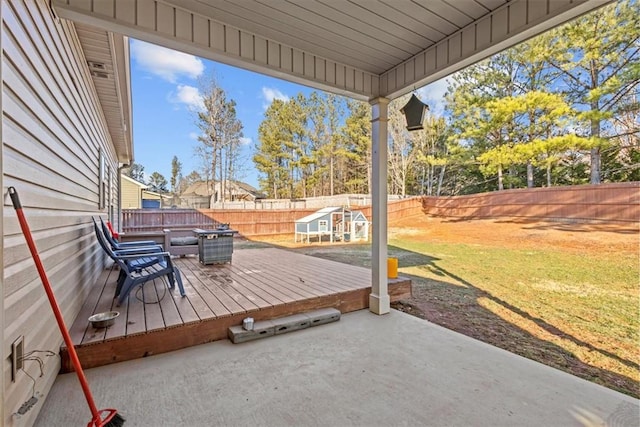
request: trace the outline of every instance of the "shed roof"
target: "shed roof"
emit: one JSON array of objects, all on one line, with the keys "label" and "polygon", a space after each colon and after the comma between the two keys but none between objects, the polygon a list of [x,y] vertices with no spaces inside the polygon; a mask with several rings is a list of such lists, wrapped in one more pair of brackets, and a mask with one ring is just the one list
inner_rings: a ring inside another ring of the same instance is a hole
[{"label": "shed roof", "polygon": [[[339,207],[325,207],[311,214],[299,219],[294,222],[297,223],[309,223],[321,218],[327,215],[327,214],[343,210],[345,208]],[[349,211],[346,208],[345,211]]]}]

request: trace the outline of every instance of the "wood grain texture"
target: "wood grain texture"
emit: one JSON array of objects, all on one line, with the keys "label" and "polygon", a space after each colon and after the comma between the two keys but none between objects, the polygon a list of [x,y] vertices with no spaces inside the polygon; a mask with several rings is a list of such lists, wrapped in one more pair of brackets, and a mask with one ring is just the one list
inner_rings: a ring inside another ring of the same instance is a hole
[{"label": "wood grain texture", "polygon": [[[181,271],[187,297],[182,298],[177,292],[167,290],[164,281],[151,282],[133,290],[125,304],[115,309],[122,312],[114,325],[106,330],[94,330],[86,320],[94,312],[112,309],[117,271],[106,271],[100,278],[71,328],[74,341],[83,367],[88,368],[165,352],[226,338],[229,326],[240,325],[245,317],[250,316],[257,321],[268,320],[324,308],[335,308],[343,313],[368,308],[372,272],[368,269],[308,256],[280,249],[268,248],[264,249],[241,249],[235,251],[232,263],[220,265],[201,265],[195,256],[174,258],[173,262]],[[389,280],[389,291],[392,301],[411,296],[411,281],[404,278]],[[62,371],[67,372],[71,369],[66,349],[62,347]],[[147,304],[141,301],[143,294]]]}]

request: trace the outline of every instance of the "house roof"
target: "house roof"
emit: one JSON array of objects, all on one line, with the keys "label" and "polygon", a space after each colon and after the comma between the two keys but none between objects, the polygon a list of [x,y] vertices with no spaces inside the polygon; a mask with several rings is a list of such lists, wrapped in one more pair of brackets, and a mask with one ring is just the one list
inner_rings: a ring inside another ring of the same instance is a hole
[{"label": "house roof", "polygon": [[252,195],[257,198],[265,198],[266,196],[259,190],[252,186],[246,183],[239,181],[231,180],[227,181],[238,188],[239,189],[243,191]]},{"label": "house roof", "polygon": [[143,192],[143,199],[145,194],[148,195],[156,197],[159,199],[170,199],[173,197],[170,195],[165,193],[161,193],[145,190]]},{"label": "house roof", "polygon": [[[63,0],[51,0],[56,12],[60,17],[154,43],[224,63],[359,99],[366,100],[382,96],[391,99],[446,76],[471,64],[585,13],[609,3],[614,0],[537,1],[523,0],[475,0],[387,1],[361,0],[340,1],[312,0],[235,0],[150,0],[131,2],[102,2]],[[100,47],[83,44],[86,52],[91,53]]]},{"label": "house roof", "polygon": [[182,192],[182,196],[192,195],[201,196],[210,196],[212,192],[209,187],[213,184],[211,182],[199,181],[191,184]]},{"label": "house roof", "polygon": [[145,190],[149,187],[148,186],[126,175],[122,174],[121,175],[122,180],[132,183],[138,186],[142,189],[146,189]]}]

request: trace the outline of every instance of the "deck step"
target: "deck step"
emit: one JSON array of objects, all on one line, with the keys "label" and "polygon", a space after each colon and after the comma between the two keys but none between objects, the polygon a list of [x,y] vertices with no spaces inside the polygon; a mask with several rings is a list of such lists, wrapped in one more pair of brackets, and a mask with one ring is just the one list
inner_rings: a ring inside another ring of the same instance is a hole
[{"label": "deck step", "polygon": [[241,325],[233,326],[228,329],[228,337],[234,343],[240,343],[290,332],[337,321],[340,319],[341,314],[339,310],[332,308],[325,308],[314,311],[283,317],[271,320],[254,322],[253,330],[245,330]]}]

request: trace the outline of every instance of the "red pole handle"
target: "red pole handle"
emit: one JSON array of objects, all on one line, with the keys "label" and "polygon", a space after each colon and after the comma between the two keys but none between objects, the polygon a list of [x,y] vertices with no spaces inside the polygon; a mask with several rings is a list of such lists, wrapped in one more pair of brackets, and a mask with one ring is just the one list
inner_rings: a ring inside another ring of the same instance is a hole
[{"label": "red pole handle", "polygon": [[24,215],[17,191],[14,187],[9,187],[8,190],[20,224],[23,233],[39,274],[49,301],[70,356],[71,360],[80,382],[86,399],[92,413],[93,420],[100,420],[100,415],[92,396],[89,387],[74,346],[65,324],[64,320],[42,263],[39,256],[26,219]]}]

